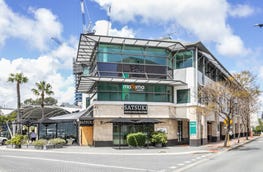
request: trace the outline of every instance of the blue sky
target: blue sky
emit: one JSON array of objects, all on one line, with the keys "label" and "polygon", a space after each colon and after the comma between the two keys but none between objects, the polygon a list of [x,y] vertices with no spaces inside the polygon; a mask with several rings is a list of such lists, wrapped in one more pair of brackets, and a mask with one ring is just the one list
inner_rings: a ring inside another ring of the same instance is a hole
[{"label": "blue sky", "polygon": [[[85,0],[87,9],[89,13],[94,28],[97,34],[105,34],[108,23],[108,15],[111,15],[111,23],[109,31],[110,35],[144,38],[158,39],[172,33],[172,38],[183,42],[193,42],[202,41],[216,58],[231,72],[239,72],[243,70],[249,70],[258,76],[259,84],[263,77],[263,61],[261,55],[263,52],[263,28],[252,26],[257,23],[263,23],[263,2],[256,0],[202,0],[198,1],[192,0],[164,0],[160,1],[156,0]],[[29,83],[23,85],[21,89],[22,95],[22,100],[29,98],[33,96],[30,90],[34,87],[34,83],[41,80],[45,80],[51,83],[56,94],[54,96],[61,102],[73,102],[74,92],[74,82],[72,74],[72,59],[76,54],[79,36],[82,31],[82,19],[80,7],[80,0],[68,0],[64,1],[44,0],[0,0],[0,96],[0,106],[15,107],[16,94],[14,84],[6,82],[9,73],[22,72],[29,77]],[[62,44],[57,44],[51,37],[57,38]],[[111,5],[111,13],[107,10]]]}]

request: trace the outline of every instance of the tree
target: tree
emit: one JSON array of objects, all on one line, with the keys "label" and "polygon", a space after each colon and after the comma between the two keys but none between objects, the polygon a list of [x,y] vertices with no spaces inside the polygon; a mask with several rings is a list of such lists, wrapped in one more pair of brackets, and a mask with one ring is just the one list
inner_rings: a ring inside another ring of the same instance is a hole
[{"label": "tree", "polygon": [[217,116],[222,118],[223,119],[226,126],[226,132],[225,137],[224,146],[227,146],[227,143],[229,139],[231,128],[231,127],[233,120],[235,114],[237,97],[236,94],[240,88],[236,85],[238,84],[229,80],[225,81],[217,82],[213,82],[204,86],[199,88],[199,97],[201,100],[202,105],[198,108],[199,110],[198,111],[203,113],[204,114],[211,114],[212,112]]},{"label": "tree", "polygon": [[48,95],[54,94],[54,92],[52,90],[52,86],[48,83],[45,82],[45,81],[41,81],[38,83],[36,83],[36,87],[38,88],[33,88],[32,91],[35,95],[40,96],[41,102],[42,115],[41,118],[44,119],[44,106],[45,94]]},{"label": "tree", "polygon": [[56,105],[58,101],[56,101],[58,100],[52,97],[47,97],[47,99],[46,97],[44,101],[46,105]]},{"label": "tree", "polygon": [[[16,83],[17,99],[17,122],[20,123],[21,121],[20,113],[21,103],[20,88],[20,84],[26,83],[28,82],[28,78],[27,77],[22,74],[24,73],[18,73],[14,74],[12,73],[9,75],[8,82]],[[20,126],[19,124],[17,129],[20,134],[22,131]]]},{"label": "tree", "polygon": [[258,109],[258,99],[261,92],[259,89],[259,87],[256,83],[256,76],[251,73],[252,72],[246,71],[242,71],[242,72],[234,74],[233,75],[234,79],[237,80],[243,89],[239,91],[238,95],[239,103],[238,102],[239,116],[240,114],[242,124],[246,127],[246,139],[248,139],[248,134],[250,130],[250,116],[252,113],[256,113]]},{"label": "tree", "polygon": [[[24,105],[41,105],[41,98],[38,98],[35,100],[31,98],[24,100]],[[57,99],[56,99],[52,97],[46,97],[44,100],[44,104],[47,105],[56,105],[57,103]]]}]

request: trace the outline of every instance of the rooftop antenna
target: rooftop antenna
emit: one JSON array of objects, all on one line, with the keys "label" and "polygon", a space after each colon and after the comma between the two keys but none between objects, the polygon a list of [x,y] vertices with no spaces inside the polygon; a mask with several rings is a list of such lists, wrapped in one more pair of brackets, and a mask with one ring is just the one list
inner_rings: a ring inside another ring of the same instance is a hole
[{"label": "rooftop antenna", "polygon": [[111,14],[111,4],[108,9],[108,20],[107,33],[107,37],[109,34],[109,32],[111,20],[110,16]]},{"label": "rooftop antenna", "polygon": [[[89,14],[88,8],[86,6],[86,2],[85,4],[84,0],[80,0],[81,11],[82,15],[82,19],[83,31],[82,31],[85,35],[86,33],[90,34],[94,34],[95,33],[94,29],[92,32],[91,30],[92,26],[92,22]],[[85,12],[87,11],[88,23],[88,27],[86,23],[86,19],[85,17],[86,13]],[[86,11],[85,10],[86,8]]]},{"label": "rooftop antenna", "polygon": [[177,32],[171,32],[165,35],[166,36],[159,38],[162,40],[172,40],[173,39],[172,36],[173,35]]}]

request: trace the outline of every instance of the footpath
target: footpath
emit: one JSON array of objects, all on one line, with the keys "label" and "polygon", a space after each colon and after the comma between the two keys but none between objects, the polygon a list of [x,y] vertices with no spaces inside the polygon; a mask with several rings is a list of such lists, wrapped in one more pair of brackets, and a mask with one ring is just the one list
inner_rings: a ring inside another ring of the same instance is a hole
[{"label": "footpath", "polygon": [[108,155],[106,154],[115,155],[175,155],[192,154],[211,153],[215,153],[227,151],[237,148],[239,146],[243,145],[252,141],[260,137],[261,136],[255,136],[253,137],[249,137],[247,141],[245,137],[240,138],[240,142],[238,144],[238,140],[234,139],[230,140],[230,143],[228,147],[224,147],[224,141],[208,143],[208,144],[200,146],[190,146],[186,145],[178,146],[172,146],[160,148],[153,147],[149,146],[148,148],[144,148],[114,147],[100,147],[78,146],[64,146],[63,148],[47,150],[24,149],[18,149],[8,148],[5,146],[0,146],[0,151],[3,150],[25,151],[40,152],[45,152],[64,153],[81,154],[85,154]]}]

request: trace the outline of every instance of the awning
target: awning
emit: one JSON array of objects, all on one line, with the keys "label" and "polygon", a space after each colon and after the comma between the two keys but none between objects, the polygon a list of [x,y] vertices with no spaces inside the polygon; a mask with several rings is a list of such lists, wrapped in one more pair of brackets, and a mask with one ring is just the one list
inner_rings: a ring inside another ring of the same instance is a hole
[{"label": "awning", "polygon": [[151,47],[165,48],[170,50],[172,51],[176,51],[180,50],[185,49],[185,46],[181,43],[176,41],[168,40],[154,40],[144,39],[132,38],[118,37],[108,36],[89,34],[81,34],[79,43],[78,47],[78,51],[76,60],[77,62],[81,62],[90,63],[94,55],[96,50],[96,46],[101,43],[111,44],[128,45],[136,46]]},{"label": "awning", "polygon": [[150,118],[143,118],[145,119],[141,119],[135,123],[142,124],[154,124],[161,123],[163,122],[156,119]]},{"label": "awning", "polygon": [[79,83],[78,87],[78,91],[83,92],[87,92],[87,90],[90,90],[97,81],[108,82],[128,83],[132,83],[149,84],[156,84],[173,85],[171,86],[178,85],[186,85],[186,83],[182,81],[178,80],[171,80],[161,79],[157,79],[133,78],[122,78],[108,77],[104,77],[86,76],[82,76]]}]

